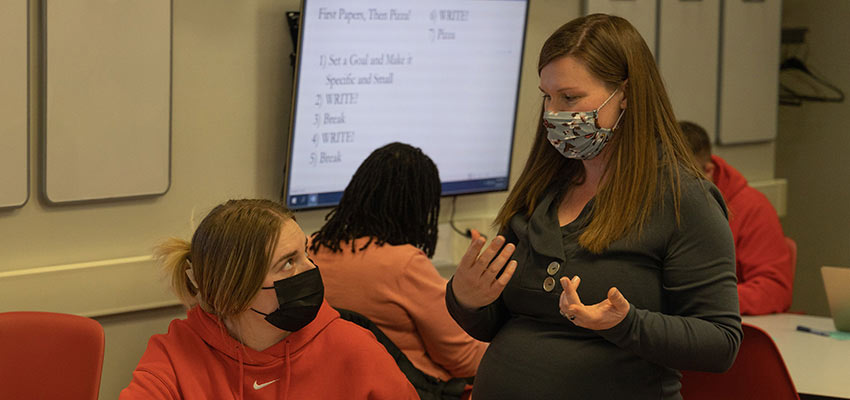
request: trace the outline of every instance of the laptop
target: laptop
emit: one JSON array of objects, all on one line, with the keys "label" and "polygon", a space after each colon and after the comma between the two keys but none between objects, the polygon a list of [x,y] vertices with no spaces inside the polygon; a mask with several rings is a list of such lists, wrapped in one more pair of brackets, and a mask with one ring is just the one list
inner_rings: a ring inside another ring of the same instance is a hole
[{"label": "laptop", "polygon": [[850,332],[850,268],[844,267],[840,267],[822,266],[821,271],[826,293],[834,323],[837,330],[846,332]]}]

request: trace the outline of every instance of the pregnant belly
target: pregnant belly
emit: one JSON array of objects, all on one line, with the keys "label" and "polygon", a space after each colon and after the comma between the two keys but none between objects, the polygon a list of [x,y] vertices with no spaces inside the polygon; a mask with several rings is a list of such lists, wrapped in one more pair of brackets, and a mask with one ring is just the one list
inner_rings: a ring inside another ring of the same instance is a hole
[{"label": "pregnant belly", "polygon": [[674,371],[644,360],[627,350],[621,349],[590,331],[581,331],[521,318],[513,318],[503,327],[490,345],[481,362],[475,381],[472,398],[492,400],[505,399],[658,399],[662,398],[662,380],[679,380]]}]

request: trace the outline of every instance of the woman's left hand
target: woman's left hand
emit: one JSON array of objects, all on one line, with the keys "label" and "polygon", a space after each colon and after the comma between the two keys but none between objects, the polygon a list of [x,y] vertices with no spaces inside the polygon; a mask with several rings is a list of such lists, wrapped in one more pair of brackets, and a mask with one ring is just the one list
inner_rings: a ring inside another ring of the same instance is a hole
[{"label": "woman's left hand", "polygon": [[582,303],[577,293],[577,289],[580,283],[580,278],[576,275],[572,280],[562,277],[560,281],[563,288],[560,298],[559,307],[562,315],[578,326],[593,330],[603,330],[612,328],[621,322],[627,314],[630,308],[630,304],[615,286],[608,290],[607,299],[596,304],[587,306]]}]

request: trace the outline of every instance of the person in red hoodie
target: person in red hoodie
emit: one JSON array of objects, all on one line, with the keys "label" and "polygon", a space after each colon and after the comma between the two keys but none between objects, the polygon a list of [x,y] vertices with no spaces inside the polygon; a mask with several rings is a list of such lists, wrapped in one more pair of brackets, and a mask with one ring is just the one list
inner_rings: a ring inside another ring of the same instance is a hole
[{"label": "person in red hoodie", "polygon": [[793,261],[776,212],[766,197],[759,191],[749,186],[743,175],[721,158],[711,154],[711,145],[707,134],[703,128],[691,122],[681,121],[680,126],[694,154],[695,159],[702,167],[706,175],[720,190],[728,206],[730,216],[729,221],[735,245],[740,314],[756,315],[783,312],[789,309],[792,299],[793,271]]},{"label": "person in red hoodie", "polygon": [[324,301],[322,280],[319,271],[306,254],[307,238],[287,208],[266,200],[231,200],[213,209],[197,227],[191,242],[171,238],[156,249],[155,254],[170,275],[173,288],[180,299],[189,307],[187,318],[172,321],[166,335],[153,335],[128,387],[119,394],[122,400],[149,399],[419,399],[415,390],[371,332],[340,318],[339,314]]}]

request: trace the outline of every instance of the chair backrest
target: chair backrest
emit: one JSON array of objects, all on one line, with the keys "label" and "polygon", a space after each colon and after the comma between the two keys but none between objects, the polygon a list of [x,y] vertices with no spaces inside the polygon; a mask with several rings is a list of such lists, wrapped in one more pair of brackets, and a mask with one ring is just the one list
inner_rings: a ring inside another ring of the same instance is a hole
[{"label": "chair backrest", "polygon": [[743,327],[744,337],[734,364],[729,370],[721,374],[691,371],[682,371],[682,386],[681,393],[684,400],[720,399],[785,400],[800,400],[789,373],[776,345],[767,333],[757,327],[744,323]]},{"label": "chair backrest", "polygon": [[105,342],[103,328],[99,323],[89,318],[66,314],[43,312],[0,312],[0,399],[38,399],[97,400],[100,384]]},{"label": "chair backrest", "polygon": [[785,237],[785,241],[790,253],[791,263],[792,283],[795,274],[797,259],[797,245],[795,241],[789,237]]}]

